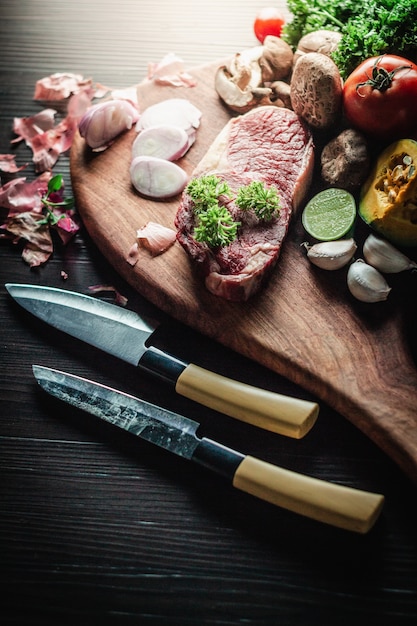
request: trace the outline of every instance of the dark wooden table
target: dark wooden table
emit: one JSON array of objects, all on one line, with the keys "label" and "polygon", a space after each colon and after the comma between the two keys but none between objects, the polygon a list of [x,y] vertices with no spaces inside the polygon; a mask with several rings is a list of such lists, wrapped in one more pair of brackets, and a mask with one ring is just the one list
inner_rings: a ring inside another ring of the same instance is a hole
[{"label": "dark wooden table", "polygon": [[[40,324],[13,304],[4,291],[5,282],[25,282],[62,287],[86,293],[92,284],[112,285],[128,298],[128,307],[165,323],[160,337],[171,351],[204,366],[277,391],[306,396],[295,385],[165,317],[118,277],[83,230],[67,247],[59,246],[45,266],[31,270],[21,259],[21,247],[0,240],[1,392],[0,445],[0,562],[2,601],[0,608],[1,624],[92,626],[98,624],[212,625],[243,624],[293,625],[416,624],[417,615],[417,521],[416,488],[380,450],[338,414],[323,405],[316,427],[304,440],[296,441],[259,431],[162,390],[159,383],[119,362]],[[212,61],[256,43],[251,29],[254,14],[265,2],[228,0],[206,3],[124,0],[114,4],[97,0],[1,0],[0,17],[0,153],[9,153],[13,118],[35,114],[42,106],[32,100],[35,81],[54,72],[75,71],[111,87],[123,88],[142,81],[148,64],[172,51],[180,55],[188,66]],[[380,521],[367,536],[358,536],[310,521],[241,494],[212,474],[113,429],[90,417],[61,405],[39,393],[30,369],[34,362],[96,379],[201,421],[203,434],[271,462],[324,479],[384,493],[387,501]],[[53,172],[62,174],[70,192],[69,158],[62,155]],[[32,156],[23,144],[13,148],[21,165]],[[23,173],[30,179],[36,175],[31,165]]]}]

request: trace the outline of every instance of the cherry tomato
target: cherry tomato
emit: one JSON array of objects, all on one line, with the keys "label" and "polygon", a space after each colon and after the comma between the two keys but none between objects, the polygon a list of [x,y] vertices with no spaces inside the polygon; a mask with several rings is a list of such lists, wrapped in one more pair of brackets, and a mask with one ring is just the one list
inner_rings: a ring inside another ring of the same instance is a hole
[{"label": "cherry tomato", "polygon": [[258,39],[262,44],[266,36],[271,35],[278,37],[281,35],[282,29],[285,22],[284,18],[277,8],[272,7],[268,7],[260,10],[256,16],[254,23],[254,32],[257,39]]},{"label": "cherry tomato", "polygon": [[358,130],[371,137],[384,141],[408,138],[417,132],[417,117],[416,113],[417,95],[417,65],[407,59],[394,55],[387,55],[373,57],[366,60],[357,67],[345,81],[343,93],[344,112],[349,123]]}]

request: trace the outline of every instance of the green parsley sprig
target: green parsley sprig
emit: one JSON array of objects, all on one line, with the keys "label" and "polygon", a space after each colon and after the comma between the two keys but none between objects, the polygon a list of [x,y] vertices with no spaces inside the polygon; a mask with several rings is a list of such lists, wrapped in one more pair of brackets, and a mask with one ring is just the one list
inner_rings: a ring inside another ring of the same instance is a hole
[{"label": "green parsley sprig", "polygon": [[[204,242],[212,248],[227,246],[236,239],[238,234],[238,227],[242,224],[234,220],[232,215],[226,206],[220,206],[219,201],[221,197],[231,199],[233,198],[233,193],[228,183],[213,174],[192,179],[187,186],[186,190],[194,204],[194,211],[196,218],[196,225],[194,229],[194,237],[196,241]],[[235,200],[237,206],[243,211],[253,211],[260,221],[269,221],[279,212],[280,206],[278,192],[274,187],[267,188],[261,181],[253,181],[248,185],[240,187]]]},{"label": "green parsley sprig", "polygon": [[415,0],[287,0],[287,5],[293,17],[283,28],[283,37],[291,46],[296,47],[301,37],[310,32],[324,29],[340,31],[343,37],[332,57],[344,79],[365,59],[383,54],[396,54],[413,60],[417,53],[417,4]]},{"label": "green parsley sprig", "polygon": [[198,224],[194,230],[194,236],[197,242],[205,242],[213,248],[226,246],[233,242],[237,237],[237,232],[240,222],[236,222],[226,207],[212,206],[205,211],[198,214]]},{"label": "green parsley sprig", "polygon": [[221,180],[215,175],[207,175],[202,177],[192,179],[187,186],[186,190],[193,201],[195,214],[213,207],[218,207],[219,196],[224,196],[231,197],[231,190],[227,182]]},{"label": "green parsley sprig", "polygon": [[236,200],[237,207],[243,210],[253,210],[256,216],[261,220],[266,221],[270,221],[274,215],[278,214],[280,207],[280,202],[278,193],[275,187],[268,188],[260,181],[252,181],[249,185],[239,188]]}]

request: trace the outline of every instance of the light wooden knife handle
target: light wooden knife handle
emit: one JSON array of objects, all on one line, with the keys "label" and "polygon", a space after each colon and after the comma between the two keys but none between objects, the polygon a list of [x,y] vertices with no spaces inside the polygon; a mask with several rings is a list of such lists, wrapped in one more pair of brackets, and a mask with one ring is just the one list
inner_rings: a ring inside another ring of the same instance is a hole
[{"label": "light wooden knife handle", "polygon": [[177,393],[229,416],[254,425],[264,429],[298,439],[304,436],[313,426],[318,416],[319,406],[315,403],[283,395],[242,383],[209,371],[190,363],[179,376],[176,383],[175,389]]},{"label": "light wooden knife handle", "polygon": [[233,480],[233,486],[243,491],[276,505],[327,524],[363,534],[369,531],[376,521],[382,509],[384,502],[384,496],[339,485],[293,472],[270,464],[250,456],[246,456],[236,470]]}]

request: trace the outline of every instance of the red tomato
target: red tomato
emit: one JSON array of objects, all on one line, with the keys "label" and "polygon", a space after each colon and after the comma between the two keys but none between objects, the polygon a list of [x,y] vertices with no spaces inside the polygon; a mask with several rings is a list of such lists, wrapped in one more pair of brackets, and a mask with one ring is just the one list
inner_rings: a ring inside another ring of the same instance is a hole
[{"label": "red tomato", "polygon": [[268,7],[260,10],[255,19],[254,26],[254,31],[255,35],[262,44],[266,36],[271,35],[278,37],[281,36],[282,28],[285,23],[283,15],[275,7]]},{"label": "red tomato", "polygon": [[358,130],[373,138],[377,138],[384,141],[408,138],[417,131],[417,65],[402,57],[387,54],[382,56],[369,58],[359,65],[350,75],[344,84],[343,101],[345,114],[349,123]]}]

